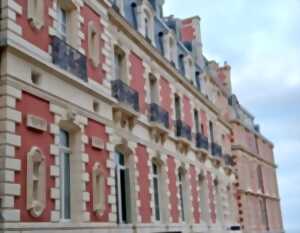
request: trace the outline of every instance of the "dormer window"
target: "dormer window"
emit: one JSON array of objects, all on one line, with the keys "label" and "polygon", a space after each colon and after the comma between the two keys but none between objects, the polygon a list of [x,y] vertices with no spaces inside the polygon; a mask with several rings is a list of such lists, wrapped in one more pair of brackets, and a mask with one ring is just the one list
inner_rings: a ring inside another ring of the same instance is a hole
[{"label": "dormer window", "polygon": [[154,15],[155,13],[152,7],[148,1],[141,1],[141,3],[137,6],[137,10],[138,28],[139,32],[145,37],[147,41],[153,44],[155,43],[154,36]]},{"label": "dormer window", "polygon": [[179,69],[181,73],[181,74],[185,76],[186,75],[185,64],[184,58],[184,54],[180,54],[179,57]]},{"label": "dormer window", "polygon": [[113,0],[112,3],[113,8],[119,13],[122,15],[124,15],[124,1],[122,0]]}]

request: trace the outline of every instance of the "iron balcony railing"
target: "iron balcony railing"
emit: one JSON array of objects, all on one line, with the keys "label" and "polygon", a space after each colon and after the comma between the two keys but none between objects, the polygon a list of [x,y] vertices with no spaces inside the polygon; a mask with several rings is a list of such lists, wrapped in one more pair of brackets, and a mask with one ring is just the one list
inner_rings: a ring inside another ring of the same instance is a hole
[{"label": "iron balcony railing", "polygon": [[220,157],[222,156],[222,150],[221,146],[213,142],[212,144],[211,142],[211,151],[213,156]]},{"label": "iron balcony railing", "polygon": [[191,129],[191,127],[187,125],[187,124],[180,120],[177,120],[176,123],[176,135],[179,137],[183,137],[189,140],[193,139],[192,138]]},{"label": "iron balcony railing", "polygon": [[169,128],[169,113],[157,104],[155,103],[151,103],[150,106],[150,121],[155,122],[157,122],[161,124],[166,128]]},{"label": "iron balcony railing", "polygon": [[138,112],[139,110],[139,96],[137,91],[131,88],[121,80],[120,79],[112,81],[112,96],[118,100],[120,102],[130,106],[131,107],[136,111]]},{"label": "iron balcony railing", "polygon": [[87,74],[86,57],[82,54],[76,49],[72,47],[63,40],[62,40],[56,36],[53,36],[52,41],[52,60],[54,64],[67,71],[78,77],[82,80],[87,82]]},{"label": "iron balcony railing", "polygon": [[202,149],[208,150],[209,146],[208,142],[208,138],[201,134],[202,133],[197,133],[196,136],[196,147]]},{"label": "iron balcony railing", "polygon": [[224,160],[226,166],[232,166],[232,168],[235,164],[234,159],[228,154],[226,154],[223,156]]}]

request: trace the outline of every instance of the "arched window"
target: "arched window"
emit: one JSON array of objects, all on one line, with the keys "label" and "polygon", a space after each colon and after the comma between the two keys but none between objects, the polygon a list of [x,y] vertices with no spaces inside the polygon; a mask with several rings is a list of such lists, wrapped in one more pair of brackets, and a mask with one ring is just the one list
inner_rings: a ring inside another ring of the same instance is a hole
[{"label": "arched window", "polygon": [[41,216],[45,208],[46,204],[46,170],[45,157],[37,147],[33,147],[27,155],[27,210],[29,210],[32,216],[37,217]]},{"label": "arched window", "polygon": [[155,220],[157,221],[161,221],[161,196],[160,189],[161,191],[160,174],[160,167],[156,161],[154,161],[152,162],[152,166],[153,188],[153,192],[154,206]]}]

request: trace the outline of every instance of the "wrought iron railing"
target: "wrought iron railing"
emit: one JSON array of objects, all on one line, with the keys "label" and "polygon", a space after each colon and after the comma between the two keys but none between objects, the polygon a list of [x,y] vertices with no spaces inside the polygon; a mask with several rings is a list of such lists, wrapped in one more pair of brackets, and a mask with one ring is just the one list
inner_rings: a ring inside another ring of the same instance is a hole
[{"label": "wrought iron railing", "polygon": [[120,79],[112,81],[112,96],[118,100],[120,102],[126,104],[130,106],[136,111],[138,112],[139,110],[139,96],[137,91],[131,88],[121,80]]},{"label": "wrought iron railing", "polygon": [[202,133],[197,133],[196,136],[196,147],[199,148],[203,149],[208,150],[209,145],[208,142],[208,138],[201,134]]},{"label": "wrought iron railing", "polygon": [[62,40],[56,36],[53,36],[52,41],[52,60],[54,64],[67,71],[78,77],[82,80],[87,82],[87,74],[86,57],[82,54],[79,51],[68,44],[63,40]]},{"label": "wrought iron railing", "polygon": [[169,113],[157,104],[155,103],[151,103],[150,106],[150,121],[157,122],[163,125],[165,128],[169,128]]},{"label": "wrought iron railing", "polygon": [[176,123],[176,135],[179,137],[183,137],[189,140],[191,140],[192,136],[191,131],[191,127],[187,125],[187,124],[180,120],[177,120]]},{"label": "wrought iron railing", "polygon": [[221,146],[213,142],[212,144],[211,142],[211,152],[213,156],[220,157],[222,156],[222,150]]}]

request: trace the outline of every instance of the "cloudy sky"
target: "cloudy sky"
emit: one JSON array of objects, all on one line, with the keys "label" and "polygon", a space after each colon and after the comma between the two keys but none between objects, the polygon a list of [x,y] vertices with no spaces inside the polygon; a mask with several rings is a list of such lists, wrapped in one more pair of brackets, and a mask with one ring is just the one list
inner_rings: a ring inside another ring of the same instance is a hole
[{"label": "cloudy sky", "polygon": [[198,15],[202,18],[201,25],[204,52],[208,59],[213,59],[222,64],[226,59],[232,67],[233,90],[238,96],[241,104],[247,107],[256,117],[256,122],[260,124],[262,132],[274,142],[276,161],[279,166],[278,174],[285,226],[287,233],[300,232],[300,110],[300,0],[186,0],[166,0],[165,9],[165,15],[173,14],[181,18]]}]

